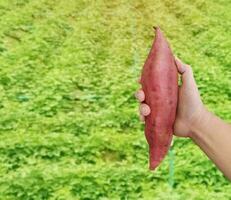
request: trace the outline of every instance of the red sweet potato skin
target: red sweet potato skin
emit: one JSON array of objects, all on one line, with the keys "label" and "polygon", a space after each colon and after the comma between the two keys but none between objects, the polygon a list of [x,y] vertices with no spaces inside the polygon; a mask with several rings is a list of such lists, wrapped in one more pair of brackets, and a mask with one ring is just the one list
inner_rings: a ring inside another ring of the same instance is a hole
[{"label": "red sweet potato skin", "polygon": [[177,104],[178,94],[178,77],[177,68],[175,64],[174,57],[168,43],[160,29],[157,26],[155,33],[155,38],[148,56],[143,67],[141,81],[142,88],[145,94],[145,103],[149,105],[151,109],[151,113],[145,117],[145,134],[147,141],[149,145],[150,165],[151,170],[155,169],[160,163],[166,155],[171,144],[173,133],[173,127],[176,115]]}]

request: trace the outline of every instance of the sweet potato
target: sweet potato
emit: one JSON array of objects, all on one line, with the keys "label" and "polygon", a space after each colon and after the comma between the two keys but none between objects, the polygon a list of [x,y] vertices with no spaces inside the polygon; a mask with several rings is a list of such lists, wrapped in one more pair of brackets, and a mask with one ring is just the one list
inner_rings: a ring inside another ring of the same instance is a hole
[{"label": "sweet potato", "polygon": [[167,153],[172,141],[173,133],[173,127],[176,115],[177,102],[178,96],[178,75],[174,57],[168,43],[160,29],[158,26],[155,30],[155,38],[148,56],[143,67],[141,81],[142,88],[145,94],[145,99],[144,103],[148,104],[151,109],[151,113],[145,117],[145,136],[149,145],[149,157],[150,169],[153,170],[158,166],[163,159]]}]

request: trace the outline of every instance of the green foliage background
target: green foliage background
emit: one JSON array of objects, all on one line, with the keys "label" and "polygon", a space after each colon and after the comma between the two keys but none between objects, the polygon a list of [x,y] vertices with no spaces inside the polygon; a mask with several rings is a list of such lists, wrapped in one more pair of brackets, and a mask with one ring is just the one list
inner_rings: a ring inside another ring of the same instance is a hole
[{"label": "green foliage background", "polygon": [[151,45],[153,34],[152,25],[159,25],[165,33],[175,53],[187,63],[192,65],[202,98],[209,109],[225,120],[231,122],[231,50],[231,0],[176,0],[142,0],[138,1],[126,0],[96,0],[0,0],[0,150],[0,200],[30,200],[34,199],[65,200],[125,200],[136,199],[152,200],[167,199],[177,200],[192,199],[199,200],[210,199],[231,200],[231,184],[190,140],[176,138],[173,148],[175,153],[174,166],[174,188],[169,187],[169,156],[165,160],[155,172],[148,171],[148,149],[143,133],[143,125],[139,122],[137,109],[138,105],[133,94],[139,87],[136,81]]}]

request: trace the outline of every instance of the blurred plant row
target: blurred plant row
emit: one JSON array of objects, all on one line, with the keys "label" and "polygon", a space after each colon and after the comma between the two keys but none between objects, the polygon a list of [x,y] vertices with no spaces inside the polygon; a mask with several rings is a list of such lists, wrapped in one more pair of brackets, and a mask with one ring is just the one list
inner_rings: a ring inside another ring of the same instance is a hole
[{"label": "blurred plant row", "polygon": [[133,94],[139,87],[136,82],[153,38],[152,25],[159,25],[165,33],[176,55],[186,62],[192,65],[202,98],[207,107],[225,120],[231,122],[231,78],[230,63],[231,59],[230,48],[231,43],[230,34],[230,5],[228,1],[182,0],[176,1],[166,0],[146,1],[142,0],[138,2],[121,0],[116,1],[62,0],[14,0],[10,1],[0,0],[0,117],[0,200],[38,200],[43,199],[64,200],[83,200],[172,199],[176,200],[189,199],[197,200],[212,199],[230,200],[231,188],[230,184],[200,150],[190,140],[175,138],[174,147],[174,184],[172,189],[169,184],[169,156],[154,173],[148,170],[148,149],[143,133],[143,127],[138,118],[138,106]]}]

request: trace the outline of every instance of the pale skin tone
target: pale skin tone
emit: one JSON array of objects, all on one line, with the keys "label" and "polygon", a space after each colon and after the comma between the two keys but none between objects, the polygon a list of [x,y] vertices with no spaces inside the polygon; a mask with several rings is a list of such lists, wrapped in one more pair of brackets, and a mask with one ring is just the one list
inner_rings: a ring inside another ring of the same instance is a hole
[{"label": "pale skin tone", "polygon": [[[179,74],[180,74],[182,84],[179,86],[178,103],[176,119],[174,125],[174,135],[181,137],[187,137],[192,139],[205,153],[215,164],[228,179],[231,180],[231,126],[229,123],[225,122],[206,109],[201,100],[200,96],[195,80],[193,76],[193,72],[190,66],[183,63],[180,59],[176,58],[176,62]],[[149,115],[152,112],[147,104],[143,103],[145,99],[145,95],[141,88],[136,94],[136,97],[140,103],[140,117],[141,121],[145,122],[145,116]]]}]

